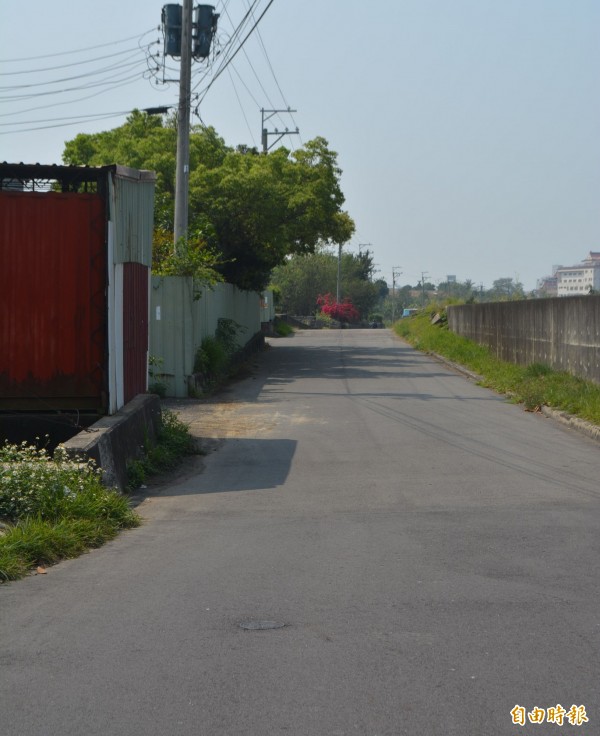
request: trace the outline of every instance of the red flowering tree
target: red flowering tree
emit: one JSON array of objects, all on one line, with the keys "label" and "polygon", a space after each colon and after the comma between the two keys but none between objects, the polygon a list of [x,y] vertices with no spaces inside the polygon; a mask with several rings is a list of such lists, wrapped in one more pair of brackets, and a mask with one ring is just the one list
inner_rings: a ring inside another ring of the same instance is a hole
[{"label": "red flowering tree", "polygon": [[338,303],[334,297],[329,293],[317,296],[317,304],[322,313],[337,321],[342,322],[354,323],[359,321],[360,317],[358,310],[354,306],[349,299],[345,299],[342,303]]}]

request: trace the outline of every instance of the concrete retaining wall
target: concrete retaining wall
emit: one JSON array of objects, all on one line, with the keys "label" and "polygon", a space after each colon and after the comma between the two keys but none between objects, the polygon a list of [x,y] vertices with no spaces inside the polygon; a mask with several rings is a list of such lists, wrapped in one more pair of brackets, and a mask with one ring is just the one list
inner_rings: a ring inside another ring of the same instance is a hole
[{"label": "concrete retaining wall", "polygon": [[585,296],[509,302],[452,306],[447,309],[449,326],[452,331],[489,348],[495,356],[504,361],[525,365],[543,363],[557,370],[562,370],[582,378],[600,383],[600,296]]},{"label": "concrete retaining wall", "polygon": [[116,413],[110,416],[106,416],[62,445],[66,450],[69,456],[75,459],[92,459],[102,469],[104,485],[125,490],[127,483],[126,465],[129,461],[141,457],[145,441],[156,441],[162,415],[159,397],[141,393]]}]

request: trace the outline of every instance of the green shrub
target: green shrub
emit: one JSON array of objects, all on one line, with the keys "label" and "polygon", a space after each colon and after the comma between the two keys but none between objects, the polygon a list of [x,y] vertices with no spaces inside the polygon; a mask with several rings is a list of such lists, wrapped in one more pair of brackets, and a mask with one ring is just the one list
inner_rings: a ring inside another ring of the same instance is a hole
[{"label": "green shrub", "polygon": [[288,336],[294,332],[293,328],[287,323],[278,319],[274,324],[274,330],[277,335],[281,337],[285,337]]},{"label": "green shrub", "polygon": [[200,346],[195,355],[194,372],[201,373],[210,377],[217,377],[224,371],[228,361],[228,356],[225,347],[216,337],[208,336],[203,338]]},{"label": "green shrub", "polygon": [[195,354],[194,365],[194,373],[202,374],[205,379],[205,383],[208,388],[216,384],[227,375],[233,356],[239,348],[237,336],[244,328],[232,319],[220,318],[214,336],[205,336]]}]

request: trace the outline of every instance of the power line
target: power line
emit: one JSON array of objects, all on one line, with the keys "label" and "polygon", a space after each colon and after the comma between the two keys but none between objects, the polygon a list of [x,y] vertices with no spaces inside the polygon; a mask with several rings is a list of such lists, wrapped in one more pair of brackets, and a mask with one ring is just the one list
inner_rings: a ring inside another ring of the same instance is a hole
[{"label": "power line", "polygon": [[235,57],[243,47],[245,43],[251,35],[275,0],[269,0],[267,6],[238,47],[225,62],[221,66],[205,89],[199,94],[203,94],[198,103],[199,105],[201,103],[212,86],[228,65],[232,62]]},{"label": "power line", "polygon": [[14,90],[22,90],[51,85],[87,78],[107,73],[108,72],[117,70],[122,71],[132,68],[140,63],[140,59],[136,59],[127,63],[115,64],[99,69],[94,70],[78,75],[28,84],[0,87],[0,92],[8,92]]},{"label": "power line", "polygon": [[255,147],[256,147],[256,142],[253,135],[251,127],[248,120],[240,98],[237,91],[230,69],[228,69],[228,73],[237,99],[243,116],[245,121],[252,140]]},{"label": "power line", "polygon": [[49,125],[27,128],[22,128],[18,130],[6,131],[0,131],[0,136],[4,135],[35,131],[44,130],[62,127],[67,127],[71,125],[78,125],[85,122],[96,120],[108,119],[121,116],[129,113],[130,111],[115,113],[109,113],[92,116],[88,116],[85,120],[73,120],[72,122],[58,123],[53,125]]},{"label": "power line", "polygon": [[115,78],[119,76],[116,75],[105,80],[96,82],[92,84],[67,88],[60,90],[55,90],[26,95],[20,95],[1,98],[6,101],[15,100],[23,100],[74,91],[78,91],[91,88],[113,84],[125,83],[137,80],[141,77],[137,71],[136,73],[127,77]]},{"label": "power line", "polygon": [[[264,87],[255,69],[249,56],[244,48],[244,55],[268,102],[273,109],[275,107]],[[245,83],[244,84],[250,95],[259,108],[260,106],[254,97]],[[253,13],[251,5],[248,9],[248,13],[254,18]],[[228,18],[232,24],[231,18],[227,12]],[[241,76],[236,69],[236,72],[241,80]],[[257,28],[257,35],[259,32]]]},{"label": "power line", "polygon": [[31,57],[25,57],[13,59],[0,59],[0,63],[5,64],[49,58],[83,52],[116,45],[132,40],[136,39],[140,40],[149,33],[156,31],[154,27],[141,34],[137,34],[123,39],[93,46],[89,46],[84,48]]},{"label": "power line", "polygon": [[[124,112],[106,113],[98,113],[75,116],[66,116],[55,118],[51,118],[26,121],[33,124],[50,122],[54,122],[66,120],[71,120],[75,122],[79,120],[89,120],[93,118],[102,118],[108,116],[115,116],[124,114],[128,114],[129,111]],[[14,121],[13,123],[0,123],[0,127],[15,125]]]},{"label": "power line", "polygon": [[141,49],[150,47],[154,42],[153,42],[146,47],[131,48],[111,54],[93,58],[55,66],[35,69],[31,69],[8,72],[0,72],[0,76],[10,76],[37,73],[43,73],[60,69],[91,63],[96,61],[100,61],[129,53],[136,53]]},{"label": "power line", "polygon": [[50,108],[74,104],[78,102],[84,101],[100,95],[130,83],[129,81],[120,84],[116,84],[110,88],[105,90],[101,90],[85,96],[65,101],[42,105],[8,113],[1,113],[0,117],[5,117],[24,114],[30,112],[34,112],[40,110],[46,110]]}]

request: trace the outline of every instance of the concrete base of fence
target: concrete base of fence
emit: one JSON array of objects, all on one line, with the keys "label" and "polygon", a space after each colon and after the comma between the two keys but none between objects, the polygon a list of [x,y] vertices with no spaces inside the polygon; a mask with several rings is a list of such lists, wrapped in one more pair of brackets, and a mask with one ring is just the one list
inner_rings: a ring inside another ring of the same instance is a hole
[{"label": "concrete base of fence", "polygon": [[158,396],[141,393],[114,415],[104,417],[66,442],[62,444],[71,458],[92,459],[102,469],[103,483],[107,486],[125,490],[127,483],[126,467],[128,462],[141,456],[145,441],[155,441],[160,424],[161,416],[160,400]]}]

